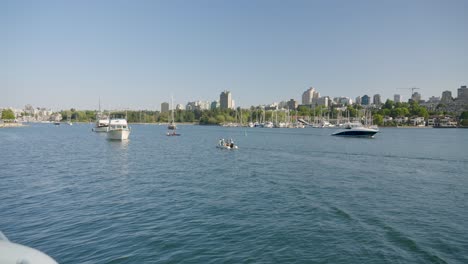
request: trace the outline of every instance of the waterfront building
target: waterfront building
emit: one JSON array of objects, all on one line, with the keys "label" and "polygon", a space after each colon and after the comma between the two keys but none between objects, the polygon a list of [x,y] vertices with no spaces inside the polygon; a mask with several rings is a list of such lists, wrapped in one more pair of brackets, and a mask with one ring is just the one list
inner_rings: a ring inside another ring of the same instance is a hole
[{"label": "waterfront building", "polygon": [[220,107],[220,105],[219,101],[215,100],[216,101],[211,102],[211,108],[210,106],[211,110],[212,110],[216,109]]},{"label": "waterfront building", "polygon": [[165,113],[169,112],[169,104],[168,102],[164,102],[162,103],[161,104],[161,113]]},{"label": "waterfront building", "polygon": [[410,123],[414,126],[423,126],[425,125],[425,121],[424,117],[420,117],[416,116],[410,119]]},{"label": "waterfront building", "polygon": [[288,102],[286,101],[281,101],[278,105],[279,109],[287,109],[288,107]]},{"label": "waterfront building", "polygon": [[373,104],[376,105],[381,105],[382,103],[380,94],[375,94],[373,97]]},{"label": "waterfront building", "polygon": [[457,92],[458,92],[457,96],[457,100],[461,101],[468,102],[468,90],[467,86],[460,86],[462,87],[458,88]]},{"label": "waterfront building", "polygon": [[188,102],[186,106],[186,110],[209,110],[211,106],[211,102],[198,100],[199,101]]},{"label": "waterfront building", "polygon": [[220,95],[220,108],[223,109],[231,109],[233,108],[232,95],[230,91],[226,91],[225,89]]},{"label": "waterfront building", "polygon": [[395,94],[394,97],[394,102],[397,103],[401,103],[403,99],[401,95],[399,94]]},{"label": "waterfront building", "polygon": [[290,99],[287,104],[288,109],[292,110],[296,110],[298,106],[298,102],[296,100],[292,99]]},{"label": "waterfront building", "polygon": [[450,103],[454,100],[453,99],[451,91],[445,90],[447,91],[442,92],[442,93],[441,103],[448,104],[446,103]]},{"label": "waterfront building", "polygon": [[417,92],[414,92],[412,95],[411,100],[417,102],[421,101],[421,94]]},{"label": "waterfront building", "polygon": [[320,97],[320,94],[312,87],[309,88],[309,89],[305,91],[302,95],[302,105],[312,104],[313,99],[316,99]]},{"label": "waterfront building", "polygon": [[338,103],[344,105],[352,105],[352,99],[348,97],[341,97],[340,96],[339,101]]},{"label": "waterfront building", "polygon": [[427,103],[437,104],[440,103],[441,99],[440,97],[432,96],[428,99]]},{"label": "waterfront building", "polygon": [[273,110],[278,110],[279,108],[277,103],[271,103],[273,104],[265,105],[264,108],[266,111]]},{"label": "waterfront building", "polygon": [[432,111],[436,110],[438,105],[439,105],[441,101],[440,97],[431,96],[426,102],[422,101],[421,100],[420,105],[426,107],[427,110]]},{"label": "waterfront building", "polygon": [[398,117],[394,119],[397,124],[403,124],[408,122],[408,117]]},{"label": "waterfront building", "polygon": [[316,100],[316,106],[321,106],[328,107],[330,103],[331,100],[330,99],[328,96],[323,96],[325,97],[321,97]]},{"label": "waterfront building", "polygon": [[366,105],[366,106],[370,104],[370,97],[368,95],[364,95],[363,97],[362,95],[361,101],[361,105]]},{"label": "waterfront building", "polygon": [[360,100],[362,100],[361,96],[357,96],[355,100],[355,104],[357,105],[361,105],[362,101]]},{"label": "waterfront building", "polygon": [[186,105],[185,109],[188,111],[190,111],[197,110],[198,108],[198,104],[195,102],[188,102]]},{"label": "waterfront building", "polygon": [[59,113],[55,113],[51,115],[48,121],[56,122],[60,122],[62,119],[63,118],[61,114]]},{"label": "waterfront building", "polygon": [[383,121],[385,123],[392,122],[393,120],[394,119],[390,116],[384,116]]}]

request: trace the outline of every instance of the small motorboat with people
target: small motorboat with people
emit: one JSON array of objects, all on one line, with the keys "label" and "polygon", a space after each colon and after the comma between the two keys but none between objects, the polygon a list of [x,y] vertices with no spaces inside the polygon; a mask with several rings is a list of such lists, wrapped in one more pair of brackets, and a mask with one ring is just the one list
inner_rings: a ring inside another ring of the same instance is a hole
[{"label": "small motorboat with people", "polygon": [[238,149],[238,147],[234,142],[232,139],[227,140],[223,139],[220,139],[216,147],[221,149],[225,149],[232,150]]},{"label": "small motorboat with people", "polygon": [[49,264],[57,264],[57,262],[49,256],[42,252],[36,249],[30,247],[15,243],[11,242],[5,237],[1,231],[0,233],[0,263],[5,264],[13,264],[25,263]]},{"label": "small motorboat with people", "polygon": [[169,131],[165,134],[168,136],[179,136],[182,134],[177,133],[176,130],[172,130],[174,131]]},{"label": "small motorboat with people", "polygon": [[339,136],[358,137],[368,137],[372,138],[375,134],[379,132],[379,130],[374,127],[366,127],[361,124],[363,123],[357,122],[350,122],[345,124],[344,124],[343,128],[339,130],[338,130],[331,135],[335,136]]},{"label": "small motorboat with people", "polygon": [[117,114],[115,117],[109,119],[109,126],[107,134],[107,138],[111,140],[127,140],[131,131],[129,127],[125,118],[120,117],[119,118]]}]

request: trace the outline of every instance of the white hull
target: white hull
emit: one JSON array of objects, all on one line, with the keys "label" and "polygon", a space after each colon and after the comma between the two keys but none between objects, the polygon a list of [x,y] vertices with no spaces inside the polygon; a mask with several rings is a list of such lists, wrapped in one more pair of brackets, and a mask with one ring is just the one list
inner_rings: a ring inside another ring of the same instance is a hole
[{"label": "white hull", "polygon": [[130,130],[126,129],[120,129],[116,130],[109,130],[107,133],[107,138],[111,140],[127,140],[129,136],[130,132]]},{"label": "white hull", "polygon": [[219,143],[216,147],[221,149],[225,149],[232,150],[238,149],[238,146],[235,145],[232,147],[224,145],[219,145]]},{"label": "white hull", "polygon": [[108,131],[108,127],[96,127],[92,129],[94,130],[92,131],[97,132],[106,132]]}]

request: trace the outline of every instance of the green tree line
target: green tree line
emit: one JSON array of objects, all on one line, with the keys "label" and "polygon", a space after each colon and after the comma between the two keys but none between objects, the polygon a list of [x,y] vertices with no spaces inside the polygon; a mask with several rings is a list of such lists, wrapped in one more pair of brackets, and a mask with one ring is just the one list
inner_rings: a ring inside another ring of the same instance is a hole
[{"label": "green tree line", "polygon": [[[214,125],[232,122],[241,122],[245,124],[249,122],[272,121],[286,121],[288,113],[284,111],[265,110],[258,107],[252,107],[249,109],[224,109],[202,110],[176,110],[174,113],[175,122],[197,123],[207,125]],[[451,114],[441,111],[428,111],[425,107],[421,106],[416,102],[406,103],[396,103],[391,100],[387,100],[379,109],[375,109],[371,108],[366,110],[371,112],[375,124],[379,125],[383,125],[383,117],[388,116],[395,118],[418,116],[426,118],[431,115],[440,115]],[[299,116],[311,120],[315,117],[325,116],[334,119],[340,116],[344,118],[348,117],[353,118],[363,116],[364,108],[359,105],[350,105],[346,107],[346,111],[341,111],[342,107],[334,106],[328,108],[321,106],[312,109],[301,105],[297,110],[289,111],[290,116]],[[139,111],[131,110],[120,113],[126,115],[128,123],[168,123],[171,119],[171,112],[160,113],[160,111],[142,110]],[[69,110],[64,110],[60,112],[63,121],[70,120],[73,122],[94,122],[96,119],[96,111],[90,110],[77,110],[73,108]],[[459,118],[468,122],[468,115],[465,111]],[[391,123],[385,125],[396,125]]]}]

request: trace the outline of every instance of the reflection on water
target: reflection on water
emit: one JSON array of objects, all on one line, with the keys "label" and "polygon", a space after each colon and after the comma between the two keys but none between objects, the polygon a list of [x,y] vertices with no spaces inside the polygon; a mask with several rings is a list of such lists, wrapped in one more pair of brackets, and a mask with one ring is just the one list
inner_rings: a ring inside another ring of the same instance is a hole
[{"label": "reflection on water", "polygon": [[121,141],[117,140],[107,140],[107,141],[109,148],[109,153],[108,153],[110,160],[113,164],[116,164],[113,166],[121,167],[119,171],[123,176],[127,176],[129,173],[129,161],[128,157],[129,153],[130,140],[125,140]]}]

